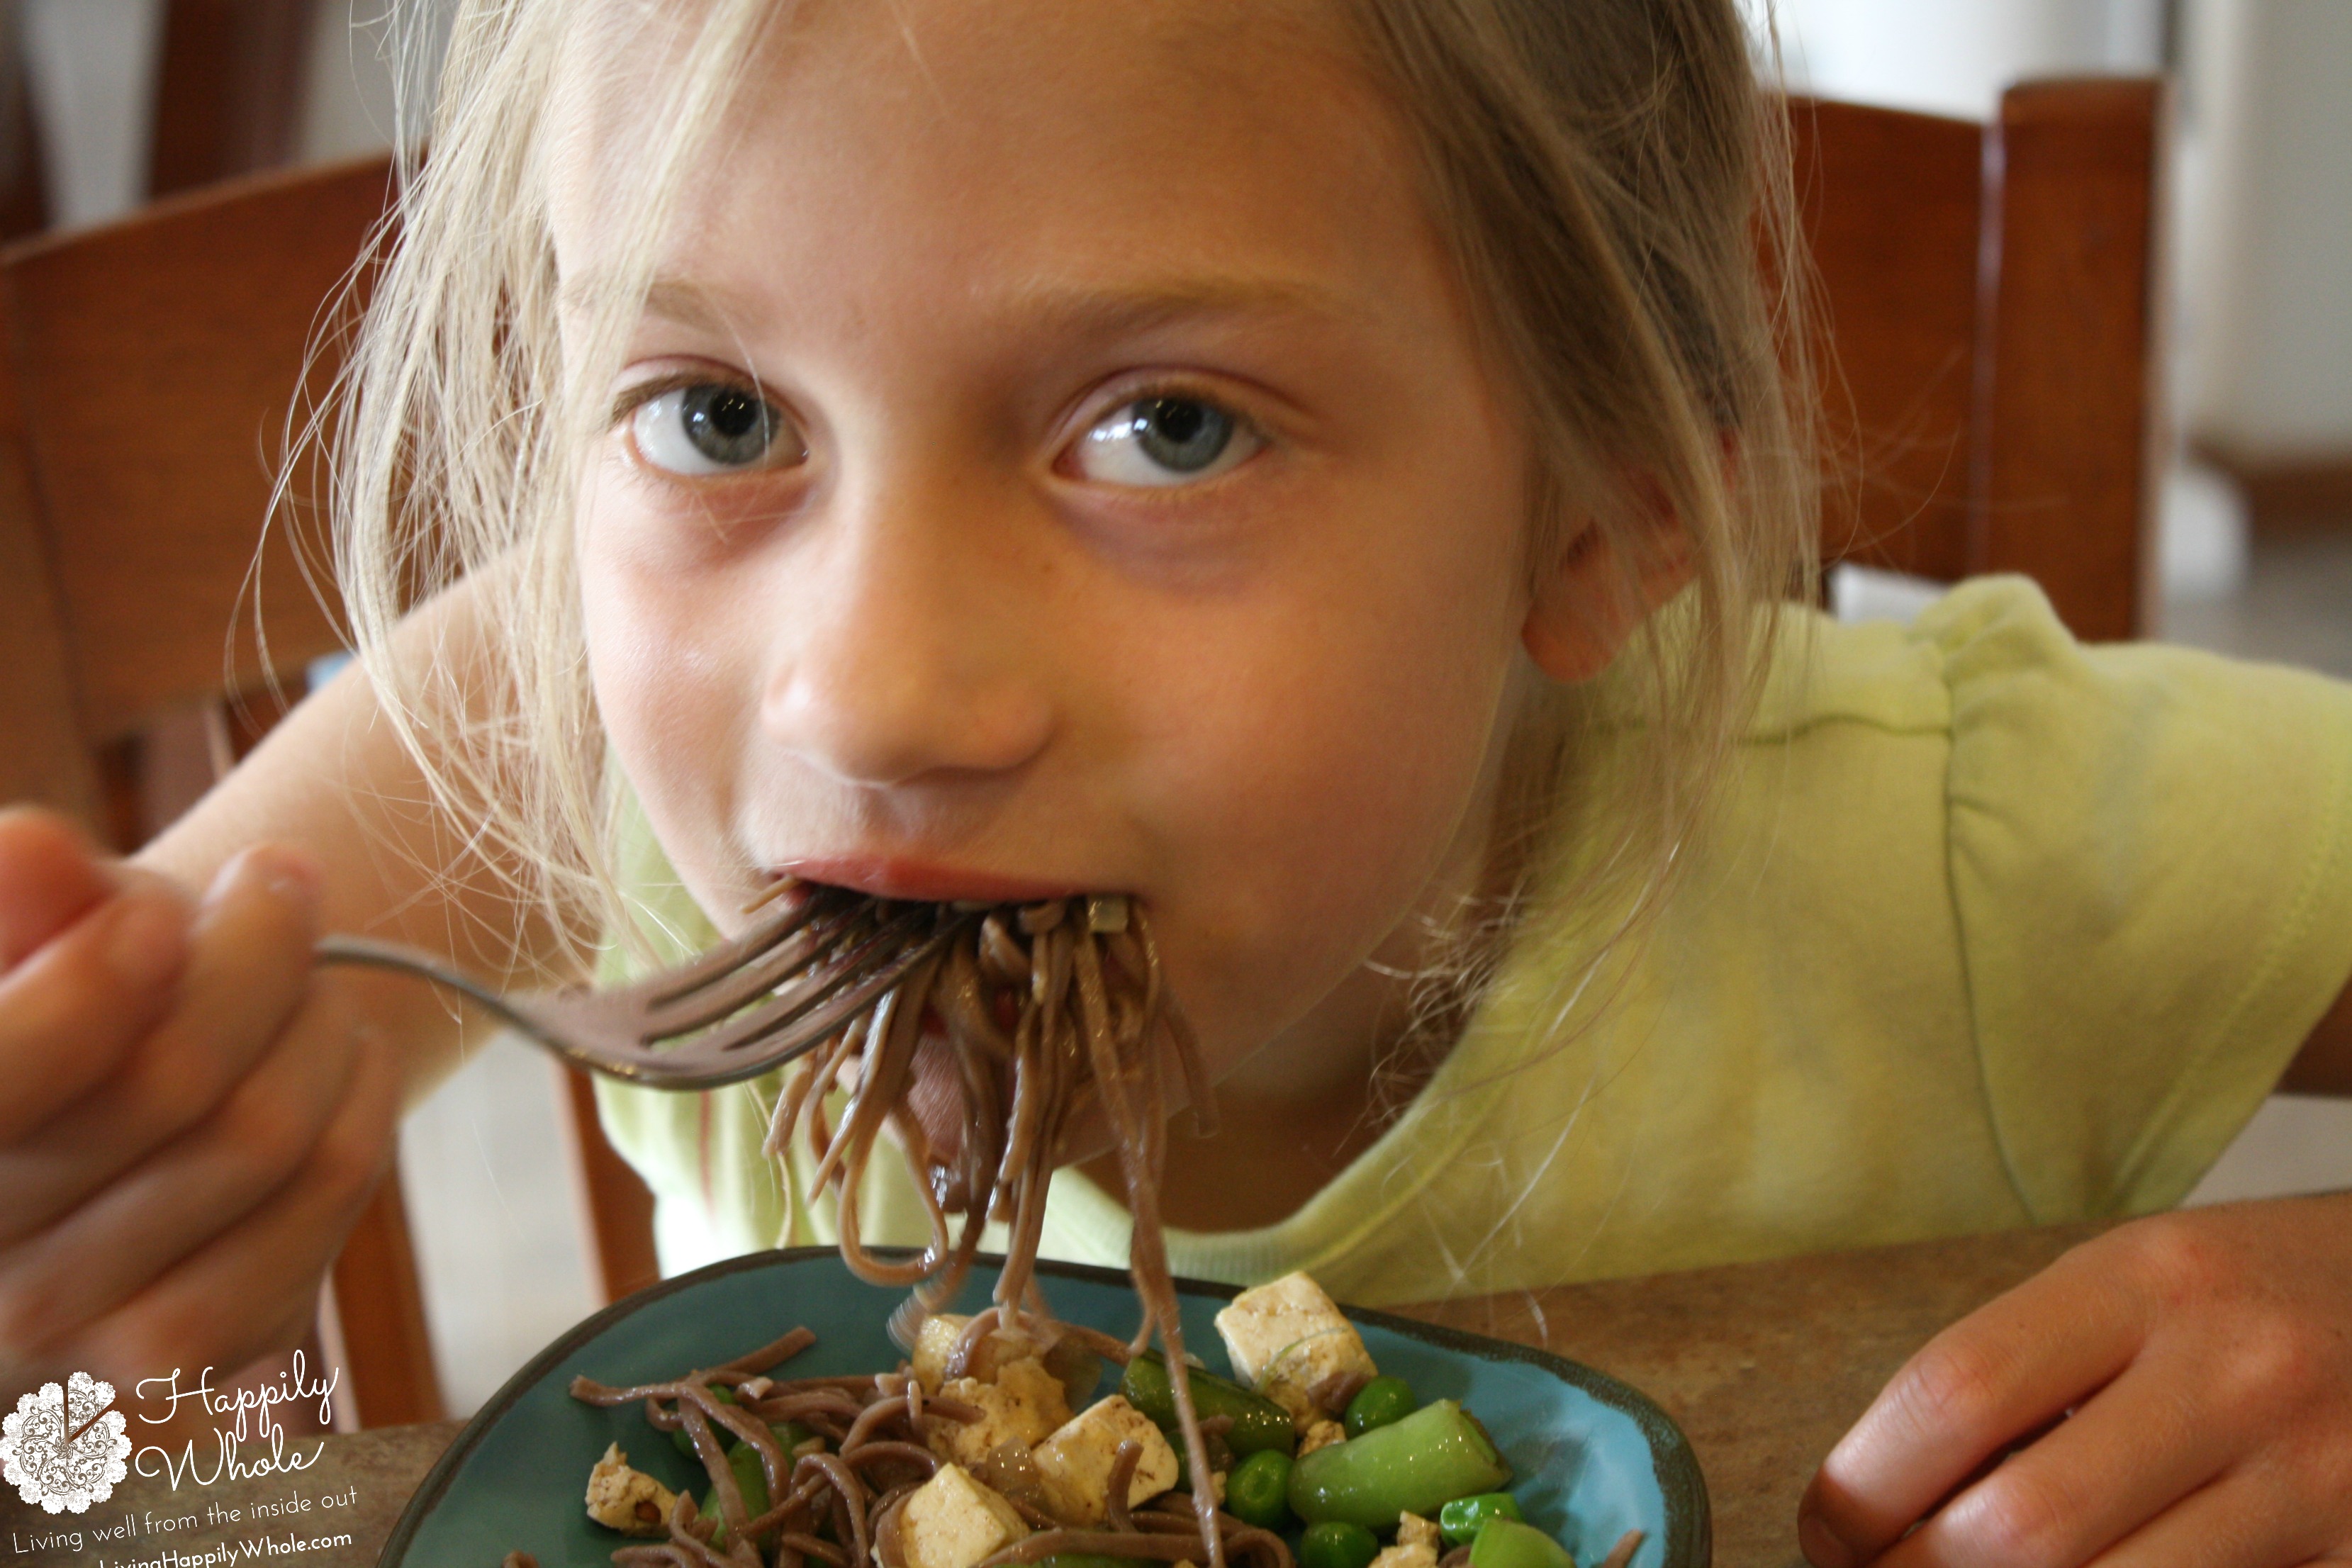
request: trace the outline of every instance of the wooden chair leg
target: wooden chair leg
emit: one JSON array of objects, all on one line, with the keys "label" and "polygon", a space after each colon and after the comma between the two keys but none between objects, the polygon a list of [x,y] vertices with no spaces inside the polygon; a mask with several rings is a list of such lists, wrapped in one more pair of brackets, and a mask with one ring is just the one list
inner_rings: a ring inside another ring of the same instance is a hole
[{"label": "wooden chair leg", "polygon": [[360,1426],[374,1427],[436,1421],[445,1417],[396,1166],[388,1173],[354,1227],[331,1271],[331,1292],[351,1405]]},{"label": "wooden chair leg", "polygon": [[559,1118],[565,1128],[591,1265],[604,1302],[613,1302],[659,1280],[660,1271],[654,1243],[652,1195],[634,1169],[614,1151],[602,1131],[590,1079],[581,1070],[552,1063],[565,1115]]}]

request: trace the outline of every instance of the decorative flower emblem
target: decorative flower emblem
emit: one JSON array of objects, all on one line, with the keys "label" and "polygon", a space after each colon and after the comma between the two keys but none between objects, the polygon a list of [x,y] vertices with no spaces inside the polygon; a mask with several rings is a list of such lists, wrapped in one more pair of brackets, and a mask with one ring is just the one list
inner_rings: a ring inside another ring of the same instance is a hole
[{"label": "decorative flower emblem", "polygon": [[20,1397],[16,1412],[0,1420],[0,1473],[27,1504],[37,1504],[51,1515],[68,1510],[79,1514],[110,1496],[114,1485],[125,1479],[131,1446],[123,1412],[110,1408],[116,1393],[112,1385],[77,1370],[64,1386],[53,1381]]}]

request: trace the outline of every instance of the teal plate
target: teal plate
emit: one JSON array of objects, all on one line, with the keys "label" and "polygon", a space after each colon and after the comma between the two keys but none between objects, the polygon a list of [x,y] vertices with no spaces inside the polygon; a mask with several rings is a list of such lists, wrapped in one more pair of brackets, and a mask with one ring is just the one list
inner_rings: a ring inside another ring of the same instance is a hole
[{"label": "teal plate", "polygon": [[[509,1550],[529,1550],[544,1568],[605,1568],[620,1538],[587,1521],[581,1503],[588,1471],[609,1442],[617,1441],[635,1466],[674,1488],[706,1486],[700,1468],[645,1424],[640,1405],[598,1410],[570,1398],[567,1386],[577,1373],[613,1384],[662,1380],[740,1354],[802,1323],[816,1331],[817,1344],[789,1363],[793,1376],[861,1373],[898,1363],[884,1324],[905,1292],[856,1280],[830,1247],[747,1255],[660,1284],[585,1320],[529,1363],[466,1426],[410,1501],[379,1559],[379,1568],[497,1568]],[[1559,1537],[1581,1564],[1596,1564],[1628,1529],[1646,1532],[1634,1568],[1704,1568],[1711,1554],[1706,1490],[1688,1443],[1663,1411],[1632,1387],[1587,1367],[1535,1350],[1372,1311],[1349,1310],[1377,1365],[1405,1379],[1422,1400],[1454,1396],[1477,1415],[1497,1440],[1517,1478],[1512,1488],[1529,1521]],[[1123,1272],[1041,1261],[1037,1268],[1050,1308],[1063,1319],[1128,1337],[1139,1319],[1132,1287]],[[1212,1320],[1234,1288],[1180,1280],[1186,1347],[1221,1373],[1229,1370]],[[992,1266],[977,1271],[963,1310],[984,1304]]]}]

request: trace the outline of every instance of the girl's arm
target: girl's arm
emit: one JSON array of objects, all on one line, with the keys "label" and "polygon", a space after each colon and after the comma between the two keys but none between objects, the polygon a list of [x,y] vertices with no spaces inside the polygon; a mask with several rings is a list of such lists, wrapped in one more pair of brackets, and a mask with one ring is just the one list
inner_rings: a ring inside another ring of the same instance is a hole
[{"label": "girl's arm", "polygon": [[[424,948],[500,984],[533,985],[561,978],[556,935],[539,910],[522,907],[509,895],[513,869],[491,859],[434,805],[422,771],[386,721],[364,672],[354,663],[290,712],[234,772],[131,862],[163,874],[192,892],[203,889],[236,853],[261,842],[307,852],[322,868],[320,931],[357,932]],[[346,993],[377,1027],[401,1042],[408,1101],[420,1100],[455,1064],[463,1026],[445,998],[422,983],[363,970],[321,970],[312,983]],[[474,582],[467,579],[414,613],[397,634],[395,654],[468,691],[485,689],[490,662]]]},{"label": "girl's arm", "polygon": [[[365,680],[352,671],[305,703],[181,824],[128,865],[97,855],[62,818],[33,810],[0,814],[0,1384],[80,1366],[128,1386],[174,1367],[234,1370],[299,1338],[314,1312],[320,1279],[389,1158],[399,1112],[453,1061],[461,1033],[443,1000],[421,986],[362,972],[311,969],[310,944],[328,928],[370,931],[438,951],[490,975],[527,975],[551,962],[553,932],[518,913],[500,873],[436,817],[416,768],[378,715]],[[402,633],[400,647],[461,678],[484,651],[472,593],[462,587],[422,611]]]}]

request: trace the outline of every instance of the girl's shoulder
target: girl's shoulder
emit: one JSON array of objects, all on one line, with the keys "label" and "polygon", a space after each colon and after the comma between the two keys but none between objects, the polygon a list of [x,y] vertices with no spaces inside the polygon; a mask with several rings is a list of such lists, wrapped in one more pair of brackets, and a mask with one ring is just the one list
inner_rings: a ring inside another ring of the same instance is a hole
[{"label": "girl's shoulder", "polygon": [[[2049,729],[2078,753],[2095,751],[2130,731],[2147,733],[2170,726],[2242,728],[2291,713],[2319,721],[2321,732],[2352,714],[2352,686],[2308,671],[2225,658],[2197,649],[2150,642],[2085,644],[2074,638],[2032,579],[2003,574],[1967,580],[1927,605],[1907,625],[1891,621],[1843,623],[1813,611],[1783,615],[1774,628],[1769,680],[1749,733],[1753,742],[1784,741],[1822,725],[1861,724],[1899,733],[1942,733],[1967,746],[1999,733]],[[2327,739],[2305,727],[2286,741]]]},{"label": "girl's shoulder", "polygon": [[1924,954],[1948,942],[1956,1004],[2013,1178],[2034,1215],[2109,1213],[2175,1201],[2261,1100],[2352,973],[2352,686],[2311,673],[2153,643],[2084,645],[2069,635],[2035,585],[2019,577],[1964,583],[1906,626],[1789,617],[1770,686],[1727,804],[1727,884],[1783,894],[1785,944],[1823,933],[1816,975],[1842,964],[1854,990],[1915,995]]}]

